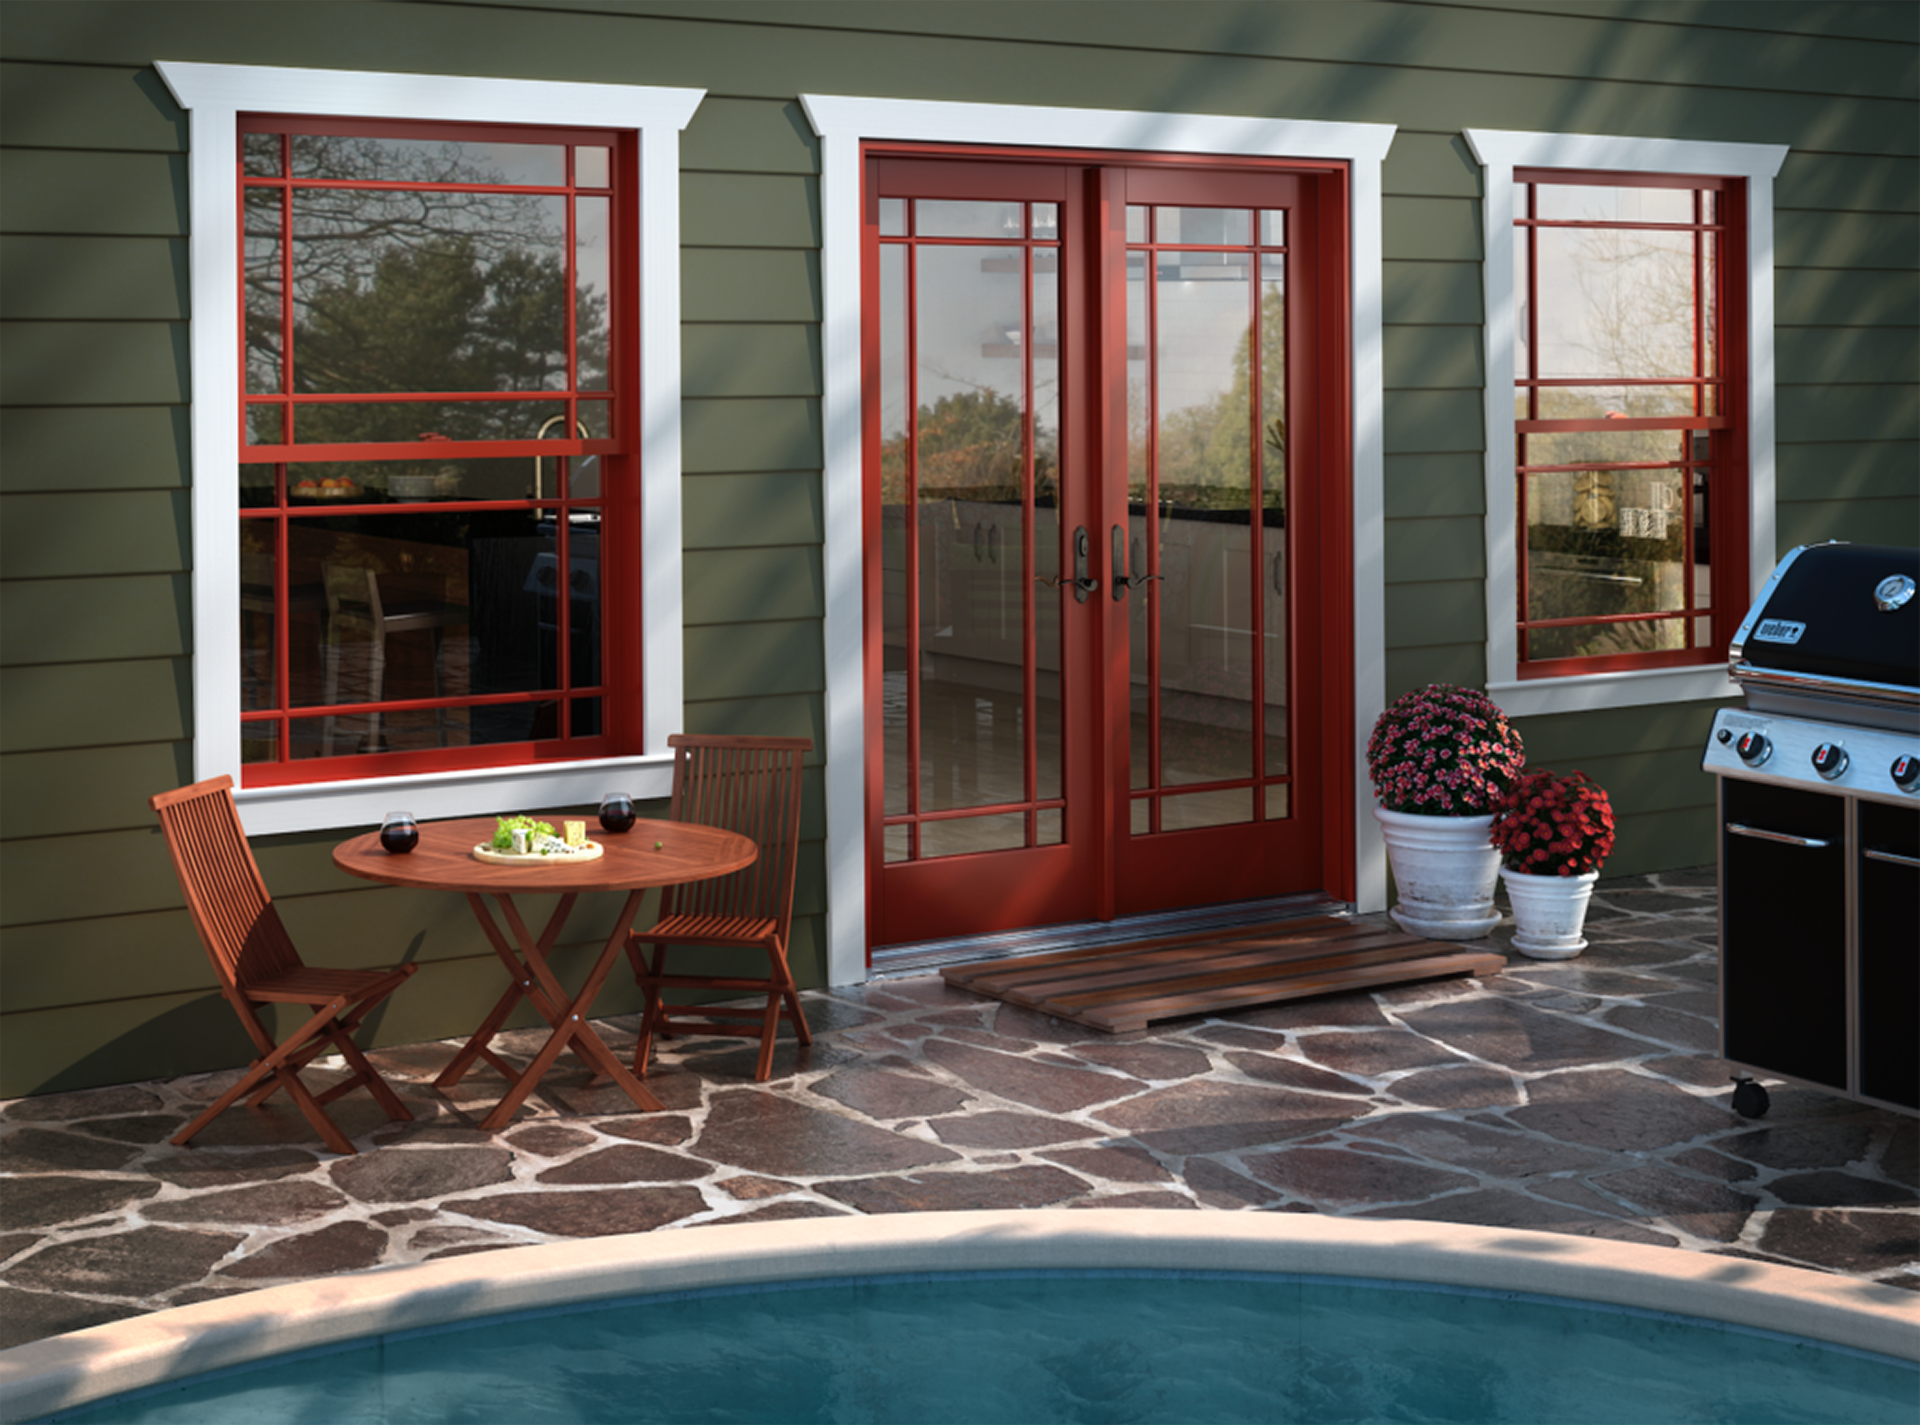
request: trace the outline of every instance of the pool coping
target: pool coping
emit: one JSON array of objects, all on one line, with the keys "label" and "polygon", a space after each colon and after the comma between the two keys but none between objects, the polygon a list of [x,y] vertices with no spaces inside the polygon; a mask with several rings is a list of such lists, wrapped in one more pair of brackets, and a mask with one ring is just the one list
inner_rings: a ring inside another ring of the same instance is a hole
[{"label": "pool coping", "polygon": [[1398,1281],[1550,1296],[1712,1320],[1920,1362],[1920,1304],[1914,1294],[1882,1284],[1754,1260],[1543,1232],[1419,1221],[1359,1220],[1303,1214],[1185,1214],[1146,1209],[1022,1209],[811,1219],[623,1235],[511,1248],[273,1287],[118,1321],[0,1351],[0,1419],[20,1422],[172,1380],[297,1351],[505,1313],[634,1295],[803,1280],[929,1272],[1123,1269],[1264,1272]]}]

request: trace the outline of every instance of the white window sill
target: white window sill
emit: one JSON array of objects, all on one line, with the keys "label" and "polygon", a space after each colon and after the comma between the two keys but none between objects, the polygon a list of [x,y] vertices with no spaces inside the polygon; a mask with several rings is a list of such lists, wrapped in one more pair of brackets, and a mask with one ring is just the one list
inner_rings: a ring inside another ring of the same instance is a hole
[{"label": "white window sill", "polygon": [[1730,680],[1724,664],[1597,673],[1551,678],[1489,682],[1488,695],[1509,715],[1523,716],[1595,710],[1674,702],[1714,700],[1739,697],[1739,688]]},{"label": "white window sill", "polygon": [[387,812],[404,809],[422,820],[510,814],[596,804],[608,793],[621,790],[637,800],[667,797],[671,792],[672,754],[478,769],[236,790],[235,795],[246,834],[256,836],[320,830],[376,829]]}]

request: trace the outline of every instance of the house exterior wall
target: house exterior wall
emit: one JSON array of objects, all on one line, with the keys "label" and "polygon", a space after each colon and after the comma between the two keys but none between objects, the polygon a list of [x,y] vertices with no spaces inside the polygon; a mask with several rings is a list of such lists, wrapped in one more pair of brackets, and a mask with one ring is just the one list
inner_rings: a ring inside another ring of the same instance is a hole
[{"label": "house exterior wall", "polygon": [[[1920,21],[1908,5],[1662,3],[1114,4],[670,3],[258,5],[9,0],[0,37],[0,806],[0,1096],[242,1063],[248,1049],[212,984],[145,798],[193,776],[188,319],[186,168],[189,125],[152,66],[161,59],[705,88],[680,147],[686,729],[824,736],[820,150],[797,100],[803,92],[1394,124],[1384,175],[1386,691],[1486,679],[1480,173],[1460,133],[1467,127],[1785,144],[1774,220],[1779,550],[1817,539],[1920,542]],[[377,965],[412,957],[430,966],[373,1026],[382,1043],[470,1030],[499,990],[499,967],[458,898],[353,883],[330,865],[336,831],[262,838],[258,861],[297,942],[331,963]],[[1712,781],[1697,769],[1711,702],[1528,717],[1521,724],[1534,763],[1586,770],[1610,791],[1622,822],[1613,871],[1634,872],[1710,861]],[[824,765],[813,756],[792,959],[803,984],[826,976]],[[584,905],[563,955],[590,955],[597,921]],[[600,999],[602,1013],[635,1007],[636,995],[617,984]]]}]

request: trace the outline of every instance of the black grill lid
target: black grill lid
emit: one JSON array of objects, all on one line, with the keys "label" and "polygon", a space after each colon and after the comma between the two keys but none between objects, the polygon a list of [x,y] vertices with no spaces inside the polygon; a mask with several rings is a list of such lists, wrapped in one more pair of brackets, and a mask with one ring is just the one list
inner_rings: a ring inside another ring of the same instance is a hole
[{"label": "black grill lid", "polygon": [[1781,561],[1737,633],[1730,650],[1731,675],[1739,682],[1768,672],[1795,676],[1795,681],[1839,680],[1920,692],[1920,549],[1833,542],[1796,548]]}]

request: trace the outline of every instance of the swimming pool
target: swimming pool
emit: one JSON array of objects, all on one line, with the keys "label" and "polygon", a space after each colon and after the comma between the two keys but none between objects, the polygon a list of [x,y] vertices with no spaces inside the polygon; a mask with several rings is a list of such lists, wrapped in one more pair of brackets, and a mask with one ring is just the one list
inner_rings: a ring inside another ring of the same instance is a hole
[{"label": "swimming pool", "polygon": [[[689,1230],[485,1254],[205,1303],[0,1353],[0,1400],[5,1416],[217,1425],[298,1419],[339,1421],[916,1420],[1910,1420],[1920,1392],[1920,1337],[1906,1292],[1747,1261],[1525,1232],[1266,1214],[1178,1214],[1118,1211],[933,1214]],[[186,1394],[170,1381],[217,1371]]]}]

